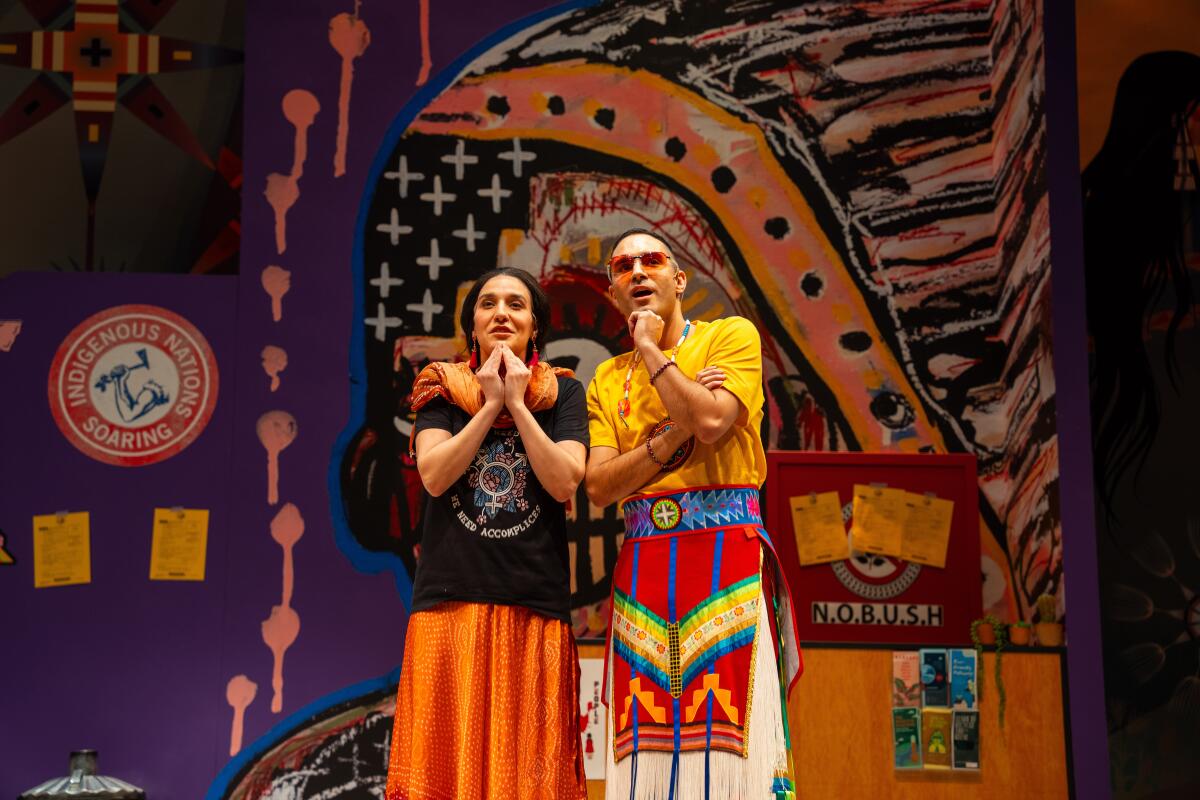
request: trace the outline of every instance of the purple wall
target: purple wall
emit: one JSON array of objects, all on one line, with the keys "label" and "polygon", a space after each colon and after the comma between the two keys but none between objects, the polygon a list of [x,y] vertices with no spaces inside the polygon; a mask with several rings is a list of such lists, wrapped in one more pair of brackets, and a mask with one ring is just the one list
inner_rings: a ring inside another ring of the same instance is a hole
[{"label": "purple wall", "polygon": [[1092,476],[1092,457],[1082,234],[1082,213],[1078,164],[1079,145],[1076,94],[1074,3],[1046,2],[1045,7],[1047,124],[1054,318],[1054,362],[1058,402],[1057,427],[1060,444],[1061,479],[1060,486],[1068,617],[1067,667],[1073,782],[1076,797],[1100,800],[1111,796],[1101,643],[1096,531]]},{"label": "purple wall", "polygon": [[[0,568],[0,604],[5,622],[0,650],[0,797],[9,797],[65,772],[68,751],[86,746],[101,750],[101,771],[143,786],[151,798],[200,798],[226,762],[232,713],[224,698],[228,679],[243,672],[258,684],[258,695],[245,714],[245,747],[289,715],[351,684],[385,674],[401,659],[405,614],[390,574],[365,575],[335,545],[326,480],[333,445],[348,416],[347,349],[352,288],[349,267],[354,221],[366,172],[388,123],[414,91],[419,64],[418,4],[363,4],[362,17],[372,31],[372,45],[356,63],[346,176],[332,178],[340,59],[326,39],[330,17],[353,9],[353,3],[254,3],[247,20],[246,121],[242,275],[236,278],[25,273],[0,281],[0,319],[23,319],[23,328],[11,351],[0,353],[0,521],[18,565]],[[156,465],[133,469],[103,465],[76,451],[56,428],[46,401],[47,373],[57,347],[73,327],[96,311],[127,303],[157,304],[190,319],[214,347],[221,375],[219,405],[204,434],[182,453]],[[283,713],[270,713],[272,656],[260,637],[260,624],[279,601],[281,549],[270,537],[269,524],[277,510],[265,504],[266,457],[254,433],[258,415],[278,407],[296,416],[300,435],[281,456],[280,502],[296,502],[307,523],[296,549],[295,609],[301,618],[300,636],[286,654]],[[93,582],[88,586],[33,589],[31,516],[65,509],[91,511]],[[206,579],[202,584],[148,581],[152,508],[171,505],[211,509]],[[280,113],[281,96],[295,87],[315,93],[323,108],[310,132],[300,198],[288,213],[289,247],[283,256],[275,254],[272,210],[261,196],[267,173],[290,170],[293,130]],[[435,72],[490,32],[552,3],[511,1],[477,7],[431,4],[431,48]],[[282,321],[274,324],[259,275],[271,263],[293,272]],[[258,356],[265,344],[282,345],[290,356],[279,391],[271,393]]]}]

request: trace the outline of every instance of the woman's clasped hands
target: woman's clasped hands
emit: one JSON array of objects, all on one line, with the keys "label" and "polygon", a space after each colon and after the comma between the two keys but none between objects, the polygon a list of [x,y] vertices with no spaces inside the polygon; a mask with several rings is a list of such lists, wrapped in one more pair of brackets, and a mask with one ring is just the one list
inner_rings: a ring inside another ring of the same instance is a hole
[{"label": "woman's clasped hands", "polygon": [[484,405],[498,411],[502,406],[508,408],[510,412],[524,406],[525,393],[531,376],[531,369],[504,343],[498,343],[477,373],[484,397]]}]

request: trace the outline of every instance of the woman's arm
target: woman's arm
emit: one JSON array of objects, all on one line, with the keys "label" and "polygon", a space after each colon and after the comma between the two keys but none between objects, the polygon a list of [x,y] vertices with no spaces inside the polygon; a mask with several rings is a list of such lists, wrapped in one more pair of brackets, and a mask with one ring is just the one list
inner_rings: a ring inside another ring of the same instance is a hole
[{"label": "woman's arm", "polygon": [[587,449],[581,442],[573,441],[554,442],[544,431],[524,403],[524,394],[532,372],[506,345],[498,345],[497,350],[502,352],[506,372],[504,380],[505,403],[514,420],[531,467],[539,482],[552,497],[560,502],[565,502],[573,496],[584,475]]},{"label": "woman's arm", "polygon": [[485,399],[483,407],[457,435],[441,429],[426,429],[419,432],[414,442],[418,471],[425,489],[433,496],[440,496],[466,472],[494,421],[503,407],[503,387],[498,372],[501,354],[498,347],[478,373]]}]

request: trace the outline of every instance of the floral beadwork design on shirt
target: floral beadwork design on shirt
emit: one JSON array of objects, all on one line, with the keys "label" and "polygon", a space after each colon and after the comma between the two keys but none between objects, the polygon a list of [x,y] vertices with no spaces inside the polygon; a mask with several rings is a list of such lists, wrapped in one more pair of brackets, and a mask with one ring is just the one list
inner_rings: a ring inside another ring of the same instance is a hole
[{"label": "floral beadwork design on shirt", "polygon": [[500,437],[479,450],[467,474],[468,484],[474,491],[474,504],[480,510],[476,521],[482,525],[494,517],[502,510],[510,512],[527,511],[530,507],[525,495],[529,470],[528,461],[524,454],[516,452],[516,436],[509,435]]}]

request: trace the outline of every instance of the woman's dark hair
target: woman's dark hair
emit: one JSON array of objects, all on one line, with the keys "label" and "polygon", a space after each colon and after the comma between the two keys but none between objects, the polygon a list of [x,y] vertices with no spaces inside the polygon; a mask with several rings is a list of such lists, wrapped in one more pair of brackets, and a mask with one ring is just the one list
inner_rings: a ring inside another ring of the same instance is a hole
[{"label": "woman's dark hair", "polygon": [[[536,345],[541,352],[545,350],[545,338],[550,325],[550,306],[549,299],[540,285],[529,272],[516,268],[507,267],[493,269],[480,276],[472,286],[464,299],[460,312],[460,324],[468,343],[467,348],[471,350],[471,339],[473,332],[474,309],[483,288],[491,279],[502,276],[512,277],[522,282],[529,292],[535,329],[535,334],[531,338],[530,345]],[[527,362],[533,353],[531,347],[527,346],[524,358]]]},{"label": "woman's dark hair", "polygon": [[1089,332],[1093,341],[1091,384],[1095,481],[1098,494],[1110,519],[1115,516],[1112,501],[1117,485],[1130,469],[1138,473],[1159,430],[1161,404],[1144,335],[1147,318],[1164,299],[1172,303],[1162,353],[1169,382],[1178,390],[1178,366],[1175,349],[1177,332],[1192,307],[1191,287],[1183,251],[1189,196],[1172,185],[1178,168],[1175,150],[1179,129],[1200,99],[1200,57],[1186,52],[1163,51],[1142,55],[1133,61],[1119,80],[1110,127],[1102,147],[1082,173],[1085,277]]}]

